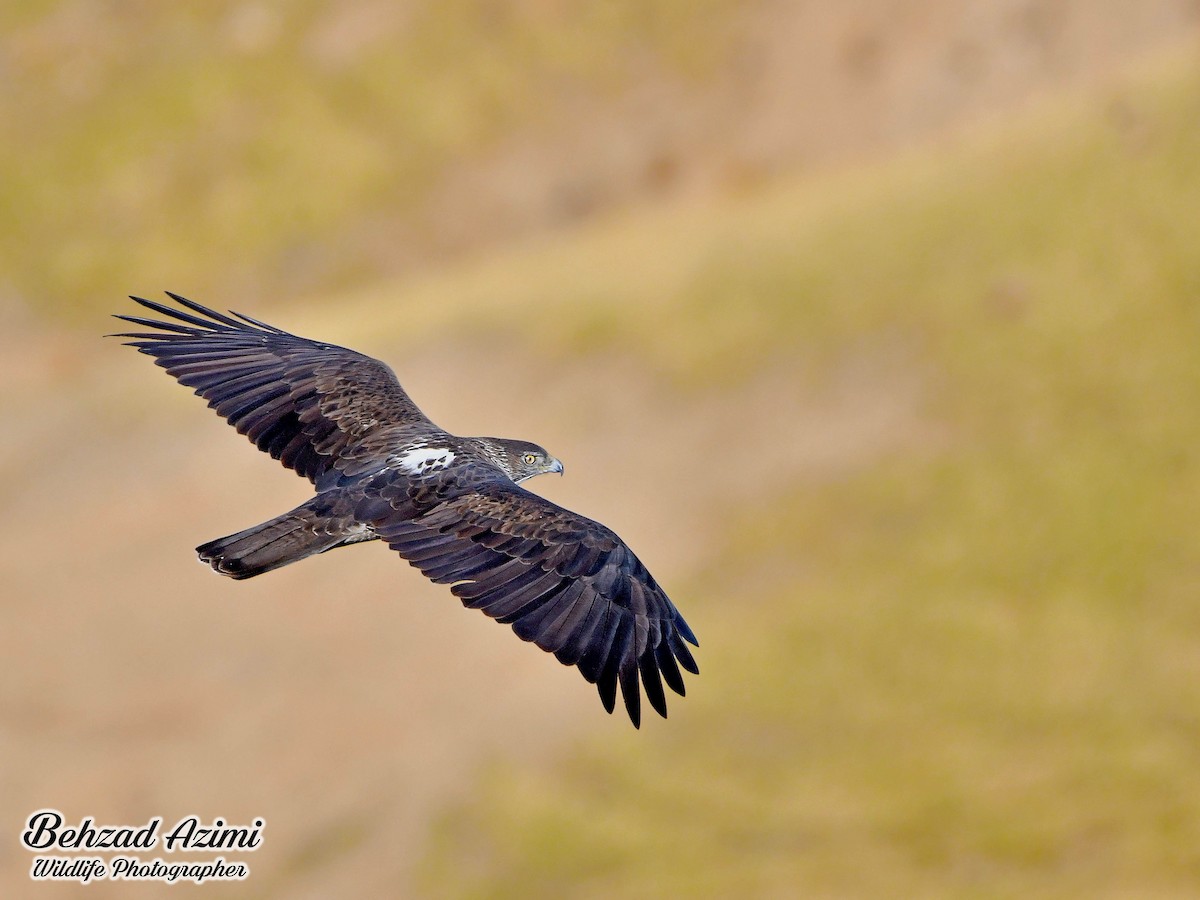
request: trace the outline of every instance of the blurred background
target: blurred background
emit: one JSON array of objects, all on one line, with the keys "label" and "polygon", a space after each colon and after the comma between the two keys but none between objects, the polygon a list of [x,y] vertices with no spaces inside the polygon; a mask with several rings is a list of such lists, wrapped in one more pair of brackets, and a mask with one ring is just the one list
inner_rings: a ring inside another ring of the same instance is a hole
[{"label": "blurred background", "polygon": [[[30,1],[0,7],[0,655],[0,895],[31,894],[20,826],[39,807],[116,825],[187,816],[268,822],[247,883],[203,886],[204,896],[1023,896],[1196,896],[1200,883],[1200,10],[1195,0],[693,0],[200,3]],[[531,438],[565,461],[567,477],[533,482],[535,491],[613,526],[655,572],[702,639],[688,696],[636,732],[571,671],[432,586],[381,545],[353,548],[238,584],[196,565],[191,547],[291,508],[309,491],[131,349],[101,339],[131,292],[153,297],[167,289],[386,359],[425,411],[450,431]]]}]

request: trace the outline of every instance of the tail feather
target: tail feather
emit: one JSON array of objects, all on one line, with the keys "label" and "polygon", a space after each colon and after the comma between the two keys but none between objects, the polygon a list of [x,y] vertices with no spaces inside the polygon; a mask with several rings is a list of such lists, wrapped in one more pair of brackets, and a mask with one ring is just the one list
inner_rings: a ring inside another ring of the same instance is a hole
[{"label": "tail feather", "polygon": [[216,572],[240,580],[258,575],[321,552],[331,549],[344,541],[346,537],[339,528],[330,528],[310,511],[302,507],[240,532],[205,543],[196,548],[200,560],[209,564]]}]

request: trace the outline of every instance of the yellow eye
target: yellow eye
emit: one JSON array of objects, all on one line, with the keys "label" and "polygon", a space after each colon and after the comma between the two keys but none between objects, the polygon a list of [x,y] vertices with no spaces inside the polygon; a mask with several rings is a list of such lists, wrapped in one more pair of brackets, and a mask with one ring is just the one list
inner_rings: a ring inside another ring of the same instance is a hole
[{"label": "yellow eye", "polygon": [[527,453],[523,455],[523,461],[527,464],[534,464],[537,460],[536,454],[531,453]]}]

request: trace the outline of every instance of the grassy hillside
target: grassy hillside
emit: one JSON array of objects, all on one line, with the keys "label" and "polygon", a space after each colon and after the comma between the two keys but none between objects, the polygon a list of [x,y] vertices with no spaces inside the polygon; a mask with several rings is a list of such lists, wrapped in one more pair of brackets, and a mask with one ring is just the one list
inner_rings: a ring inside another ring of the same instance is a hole
[{"label": "grassy hillside", "polygon": [[686,81],[703,75],[725,51],[729,2],[624,2],[540,10],[538,4],[307,2],[282,5],[233,2],[145,6],[118,12],[81,0],[8,4],[0,12],[0,47],[7,87],[0,95],[0,118],[20,126],[0,130],[0,270],[0,303],[15,300],[59,317],[98,309],[100,297],[126,294],[132,276],[141,284],[167,283],[199,294],[316,295],[400,271],[438,246],[425,206],[444,171],[488,153],[498,140],[552,119],[573,92],[599,96],[624,89],[641,75],[647,62]]},{"label": "grassy hillside", "polygon": [[[390,282],[375,281],[416,239],[436,242],[420,212],[430,172],[537,127],[564,69],[584,93],[623,92],[644,57],[700,84],[725,45],[725,3],[603,4],[603,15],[566,4],[292,4],[284,14],[256,4],[144,9],[136,19],[73,0],[0,9],[0,60],[12,78],[0,112],[21,126],[0,133],[0,373],[6,491],[0,651],[15,662],[4,682],[0,806],[25,813],[49,802],[111,822],[188,815],[268,818],[271,838],[254,857],[251,890],[263,896],[419,894],[408,881],[433,819],[454,799],[421,870],[426,894],[458,896],[892,895],[1003,896],[1194,895],[1200,891],[1200,760],[1196,757],[1200,563],[1195,549],[1200,313],[1200,67],[1185,62],[881,164],[790,180],[765,171],[693,203],[613,215]],[[357,548],[235,585],[195,565],[190,547],[299,503],[308,491],[139,357],[99,337],[125,292],[169,287],[386,358],[430,415],[452,430],[535,438],[567,461],[569,475],[533,487],[618,529],[664,582],[702,638],[689,696],[634,734],[571,672],[451,600],[379,546]],[[26,891],[28,860],[14,844],[0,870],[0,894]],[[48,327],[41,313],[78,316],[74,328]]]},{"label": "grassy hillside", "polygon": [[[695,208],[630,239],[620,280],[602,270],[615,244],[548,271],[546,295],[595,310],[582,325],[572,316],[538,315],[535,333],[545,346],[652,347],[664,379],[701,393],[727,378],[743,383],[782,363],[793,374],[765,414],[787,418],[794,389],[834,379],[845,359],[897,352],[928,384],[923,440],[843,477],[783,477],[763,503],[728,505],[724,549],[674,595],[699,632],[701,676],[667,723],[580,744],[547,769],[504,763],[485,773],[471,802],[445,818],[424,871],[430,892],[458,896],[1038,896],[1193,895],[1200,887],[1200,458],[1200,69],[1190,63],[1040,110],[1004,131],[930,149],[872,170],[787,186],[728,209]],[[732,435],[739,454],[705,463],[755,467],[755,435]],[[638,253],[656,258],[653,276],[639,282]]]}]

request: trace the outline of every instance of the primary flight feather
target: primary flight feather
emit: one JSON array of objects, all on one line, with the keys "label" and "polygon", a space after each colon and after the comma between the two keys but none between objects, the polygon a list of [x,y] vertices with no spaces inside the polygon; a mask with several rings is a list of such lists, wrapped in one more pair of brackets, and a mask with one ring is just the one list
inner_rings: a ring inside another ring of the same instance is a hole
[{"label": "primary flight feather", "polygon": [[313,483],[317,494],[302,505],[267,522],[197,547],[198,556],[219,573],[241,580],[338,547],[379,538],[435,583],[446,584],[465,606],[478,609],[581,672],[598,690],[606,711],[613,712],[618,685],[631,721],[639,727],[641,691],[659,715],[667,716],[663,683],[682,696],[685,692],[681,671],[699,672],[686,643],[698,645],[692,630],[642,563],[611,529],[526,491],[519,483],[542,473],[562,473],[563,465],[535,443],[509,439],[455,436],[439,428],[412,402],[389,367],[378,360],[345,348],[303,338],[239,313],[222,314],[168,291],[179,308],[136,297],[132,300],[166,319],[120,314],[117,318],[151,330],[118,334],[198,395],[258,447]]}]

